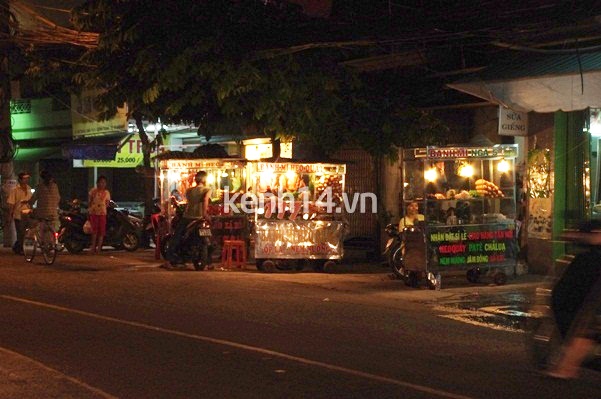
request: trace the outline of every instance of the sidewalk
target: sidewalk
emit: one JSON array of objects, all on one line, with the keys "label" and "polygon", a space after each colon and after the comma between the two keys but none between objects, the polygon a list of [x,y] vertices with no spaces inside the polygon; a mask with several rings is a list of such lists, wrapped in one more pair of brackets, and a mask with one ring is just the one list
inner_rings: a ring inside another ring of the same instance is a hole
[{"label": "sidewalk", "polygon": [[[102,271],[117,270],[138,267],[159,267],[164,261],[154,259],[154,249],[142,249],[132,252],[112,250],[107,248],[100,254],[93,254],[86,250],[78,254],[71,254],[65,250],[58,253],[55,263],[51,267],[63,268],[67,270],[96,271]],[[25,262],[23,256],[15,255],[11,249],[2,247],[0,250],[0,263],[3,263],[2,259],[13,259],[15,262],[21,260]],[[44,264],[41,254],[37,253],[32,264]]]},{"label": "sidewalk", "polygon": [[0,348],[0,398],[40,398],[49,399],[54,398],[58,399],[75,398],[113,398],[113,396],[86,384],[74,378],[65,375],[34,360],[6,349]]}]

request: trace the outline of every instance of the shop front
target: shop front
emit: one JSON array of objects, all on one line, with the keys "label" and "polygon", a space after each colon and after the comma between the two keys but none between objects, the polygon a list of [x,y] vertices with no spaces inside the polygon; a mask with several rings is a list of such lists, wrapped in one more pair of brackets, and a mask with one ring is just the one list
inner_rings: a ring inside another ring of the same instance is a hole
[{"label": "shop front", "polygon": [[567,230],[575,229],[585,221],[596,220],[601,216],[599,186],[601,165],[599,161],[599,108],[601,104],[601,53],[597,51],[576,56],[572,54],[542,54],[531,57],[525,63],[509,62],[491,66],[479,76],[451,84],[450,87],[514,110],[529,113],[528,154],[526,182],[528,207],[526,224],[527,246],[527,258],[529,270],[536,273],[560,273],[570,259],[565,254],[573,253],[578,249],[562,241],[561,236]]},{"label": "shop front", "polygon": [[249,231],[249,214],[231,208],[240,206],[234,201],[228,202],[229,198],[239,198],[241,193],[245,193],[247,188],[247,175],[246,160],[238,158],[218,158],[196,159],[175,158],[169,159],[169,154],[164,153],[158,163],[159,167],[160,195],[162,207],[169,219],[175,215],[175,209],[172,204],[172,198],[181,204],[186,203],[186,191],[196,185],[194,178],[198,171],[207,171],[207,185],[213,189],[209,207],[209,212],[211,219],[212,240],[217,250],[213,252],[216,256],[220,254],[224,240],[242,240],[248,243]]},{"label": "shop front", "polygon": [[[435,274],[461,271],[473,283],[486,273],[498,284],[505,283],[507,276],[514,274],[518,253],[517,236],[520,225],[516,217],[515,161],[518,151],[517,145],[496,145],[489,147],[432,147],[403,150],[403,208],[405,217],[413,211],[407,209],[418,207],[418,219],[425,222],[413,224],[405,233],[405,237],[419,235],[413,242],[423,242],[422,249],[419,245],[407,246],[404,256],[406,277],[415,283],[420,277],[425,277],[432,288]],[[402,217],[400,227],[407,227]]]},{"label": "shop front", "polygon": [[252,191],[249,196],[256,202],[254,236],[254,254],[258,270],[269,270],[274,267],[285,268],[292,267],[303,268],[307,260],[317,271],[327,268],[343,257],[343,239],[345,231],[343,200],[346,164],[286,162],[267,162],[259,161],[249,163],[250,177]]}]

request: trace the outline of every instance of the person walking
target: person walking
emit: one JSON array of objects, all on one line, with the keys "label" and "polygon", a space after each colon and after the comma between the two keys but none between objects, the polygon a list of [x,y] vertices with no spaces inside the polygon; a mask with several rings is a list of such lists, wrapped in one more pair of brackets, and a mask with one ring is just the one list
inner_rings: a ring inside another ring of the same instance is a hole
[{"label": "person walking", "polygon": [[40,218],[48,219],[53,222],[55,229],[58,219],[58,209],[60,201],[60,194],[59,189],[51,173],[47,170],[40,171],[41,182],[37,185],[33,194],[29,201],[29,205],[32,206],[37,203],[35,211],[35,217]]},{"label": "person walking", "polygon": [[111,199],[110,192],[106,188],[107,184],[107,180],[105,176],[99,176],[97,180],[96,187],[91,189],[89,193],[89,200],[88,204],[89,219],[92,227],[91,238],[91,250],[94,254],[102,250],[103,241],[106,234],[107,212],[107,207]]},{"label": "person walking", "polygon": [[9,208],[9,216],[14,222],[17,235],[17,239],[13,247],[13,251],[17,254],[23,254],[23,239],[26,227],[26,220],[27,216],[24,211],[29,209],[28,203],[32,196],[32,191],[29,185],[30,174],[22,171],[18,176],[18,181],[17,185],[9,194],[7,201]]}]

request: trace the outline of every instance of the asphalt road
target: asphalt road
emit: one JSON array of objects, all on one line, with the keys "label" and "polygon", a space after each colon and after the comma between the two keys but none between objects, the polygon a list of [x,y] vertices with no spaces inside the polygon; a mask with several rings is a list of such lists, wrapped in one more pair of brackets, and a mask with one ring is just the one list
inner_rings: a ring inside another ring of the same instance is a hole
[{"label": "asphalt road", "polygon": [[[601,398],[601,377],[586,371],[581,379],[573,382],[556,381],[537,374],[528,366],[525,334],[470,324],[440,316],[443,312],[428,291],[416,293],[383,275],[356,276],[307,273],[269,275],[248,271],[214,272],[170,271],[134,263],[126,267],[115,266],[118,253],[108,260],[98,257],[80,257],[81,261],[47,266],[24,263],[21,257],[0,253],[0,353],[17,355],[62,376],[80,389],[68,397],[175,398],[195,397],[202,398],[355,398]],[[3,391],[0,365],[0,396],[14,398]],[[487,296],[487,287],[481,288],[478,295]],[[25,393],[20,397],[34,397]]]}]

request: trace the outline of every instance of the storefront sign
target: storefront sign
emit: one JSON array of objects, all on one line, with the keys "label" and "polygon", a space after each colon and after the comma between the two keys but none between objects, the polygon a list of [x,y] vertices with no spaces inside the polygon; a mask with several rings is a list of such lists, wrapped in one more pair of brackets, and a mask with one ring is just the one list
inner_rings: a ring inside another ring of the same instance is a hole
[{"label": "storefront sign", "polygon": [[506,136],[528,136],[528,114],[523,112],[517,112],[501,106],[499,108],[499,119],[498,134]]},{"label": "storefront sign", "polygon": [[257,162],[257,172],[266,172],[283,173],[289,171],[293,171],[299,174],[324,173],[334,173],[345,174],[345,165],[314,163],[309,164],[283,163],[273,163]]},{"label": "storefront sign", "polygon": [[116,155],[114,160],[83,160],[83,167],[121,168],[134,168],[143,163],[142,143],[138,135],[133,135],[129,140],[122,145]]},{"label": "storefront sign", "polygon": [[427,157],[430,159],[451,159],[474,158],[513,158],[517,157],[517,146],[511,145],[497,145],[499,146],[487,147],[446,147],[442,148],[436,147],[427,147]]},{"label": "storefront sign", "polygon": [[533,238],[546,240],[550,240],[552,236],[552,198],[530,198],[528,202],[529,210],[529,215],[527,223],[528,238]]},{"label": "storefront sign", "polygon": [[341,259],[343,255],[342,239],[344,227],[342,222],[332,221],[321,221],[257,220],[256,226],[255,257],[259,259]]},{"label": "storefront sign", "polygon": [[169,159],[169,160],[160,160],[160,169],[189,169],[193,170],[208,169],[225,169],[244,168],[244,162],[240,161],[230,161],[219,159],[206,160],[198,159]]},{"label": "storefront sign", "polygon": [[429,253],[431,264],[440,266],[442,268],[449,266],[460,266],[485,264],[489,266],[504,265],[517,261],[517,245],[515,231],[515,224],[510,224],[500,224],[496,226],[466,226],[462,228],[454,227],[430,228],[427,232],[427,238],[429,245]]},{"label": "storefront sign", "polygon": [[78,95],[71,95],[71,113],[73,137],[89,136],[128,131],[127,110],[127,106],[115,109],[116,114],[111,118],[103,121],[100,115],[104,110],[97,109],[95,102],[100,92],[98,91],[85,91]]}]

